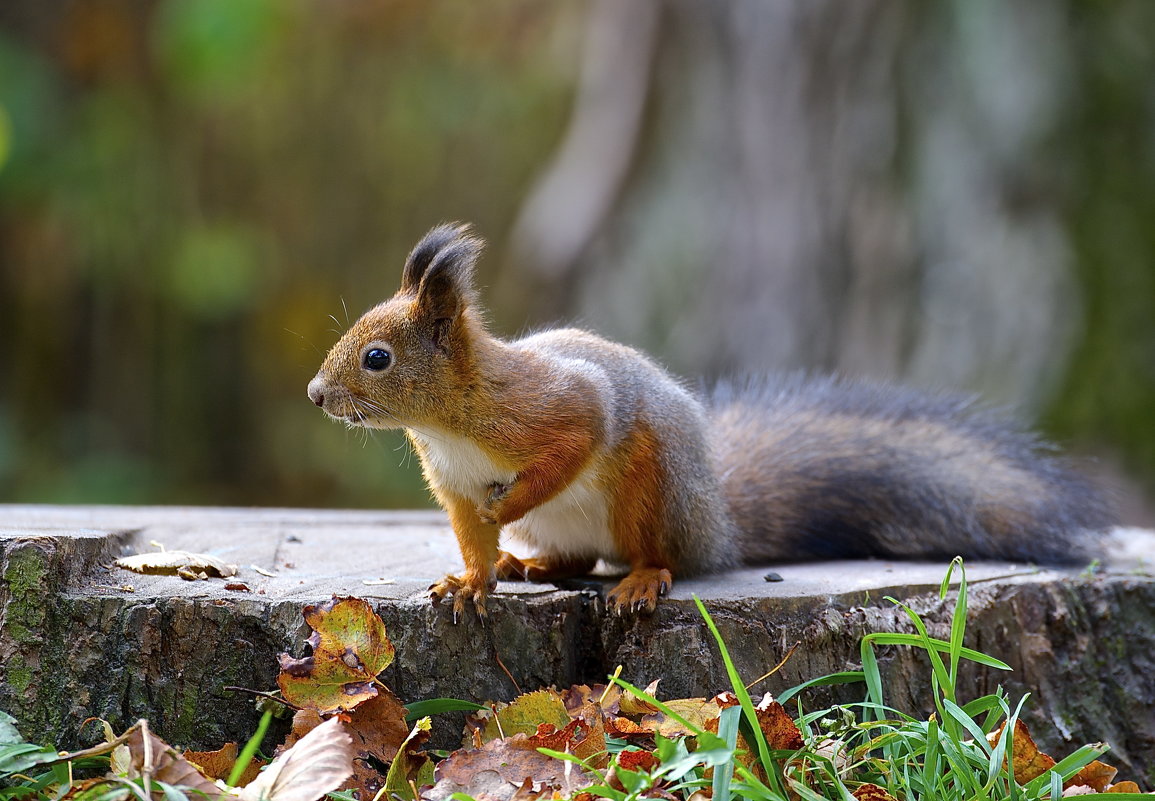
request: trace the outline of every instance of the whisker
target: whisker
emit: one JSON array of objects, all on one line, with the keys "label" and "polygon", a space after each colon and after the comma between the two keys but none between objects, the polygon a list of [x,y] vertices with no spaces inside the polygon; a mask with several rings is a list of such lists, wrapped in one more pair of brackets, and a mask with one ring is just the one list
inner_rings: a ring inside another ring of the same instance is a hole
[{"label": "whisker", "polygon": [[298,337],[299,338],[311,347],[320,355],[324,356],[325,354],[313,343],[301,334],[284,327],[284,331]]},{"label": "whisker", "polygon": [[338,328],[342,327],[341,321],[332,314],[329,314],[328,317],[333,320],[333,321]]},{"label": "whisker", "polygon": [[409,427],[385,407],[376,402],[366,398],[360,398],[361,401],[369,410],[388,417],[396,422],[403,427]]},{"label": "whisker", "polygon": [[347,326],[351,324],[350,321],[349,314],[345,300],[343,296],[339,296],[343,308]]}]

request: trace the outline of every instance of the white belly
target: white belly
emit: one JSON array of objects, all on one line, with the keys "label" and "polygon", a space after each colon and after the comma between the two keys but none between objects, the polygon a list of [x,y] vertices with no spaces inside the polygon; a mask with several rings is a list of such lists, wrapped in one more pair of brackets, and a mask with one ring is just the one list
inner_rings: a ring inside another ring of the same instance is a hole
[{"label": "white belly", "polygon": [[606,497],[593,471],[587,469],[550,501],[532,510],[521,519],[505,527],[504,532],[516,539],[532,546],[541,554],[576,556],[592,556],[620,562],[609,528],[609,510]]},{"label": "white belly", "polygon": [[[620,562],[609,528],[609,512],[607,500],[593,470],[588,468],[555,497],[530,511],[521,519],[504,527],[503,533],[534,548],[540,554],[592,556]],[[410,429],[409,434],[418,445],[427,478],[430,482],[481,504],[486,500],[491,485],[496,482],[512,484],[517,476],[514,472],[499,465],[471,440],[441,431],[417,431]]]},{"label": "white belly", "polygon": [[418,445],[427,479],[431,483],[481,504],[488,496],[490,486],[496,482],[508,484],[513,482],[516,475],[513,471],[498,464],[471,440],[447,432],[427,430],[419,432],[409,428],[408,433]]}]

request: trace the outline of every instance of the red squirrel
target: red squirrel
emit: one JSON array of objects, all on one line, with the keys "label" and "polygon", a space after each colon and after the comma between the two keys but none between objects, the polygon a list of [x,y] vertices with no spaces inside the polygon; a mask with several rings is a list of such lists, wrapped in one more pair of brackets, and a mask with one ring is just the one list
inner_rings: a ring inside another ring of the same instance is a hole
[{"label": "red squirrel", "polygon": [[[358,427],[406,429],[432,492],[448,514],[466,567],[461,576],[449,575],[429,587],[434,605],[452,594],[456,620],[470,600],[481,617],[497,580],[547,581],[586,574],[602,559],[630,569],[607,596],[615,612],[651,612],[676,577],[724,570],[737,564],[833,557],[986,558],[1065,563],[1086,558],[1095,535],[1114,520],[1101,493],[1051,455],[1035,436],[963,399],[832,377],[766,376],[718,385],[702,398],[636,349],[575,329],[548,330],[508,342],[489,333],[472,276],[483,245],[464,225],[439,225],[418,242],[405,263],[396,295],[365,313],[334,345],[308,387],[308,397],[332,417]],[[501,534],[533,546],[536,556],[520,559],[498,548]]]}]

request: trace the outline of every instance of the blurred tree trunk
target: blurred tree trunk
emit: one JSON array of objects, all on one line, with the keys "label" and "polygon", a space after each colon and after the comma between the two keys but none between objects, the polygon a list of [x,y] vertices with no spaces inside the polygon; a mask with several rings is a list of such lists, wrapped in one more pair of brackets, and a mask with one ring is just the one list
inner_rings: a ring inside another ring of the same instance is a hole
[{"label": "blurred tree trunk", "polygon": [[[1059,4],[971,2],[928,4],[874,0],[738,0],[726,3],[680,0],[634,3],[592,2],[580,85],[568,134],[524,206],[512,234],[513,272],[532,276],[523,299],[531,319],[573,318],[653,351],[677,370],[693,375],[773,368],[828,369],[979,390],[997,399],[1036,403],[1055,387],[1080,319],[1058,194],[1041,145],[1055,130],[1063,85],[1062,45],[1071,36]],[[534,290],[557,281],[570,290],[550,301]]]}]

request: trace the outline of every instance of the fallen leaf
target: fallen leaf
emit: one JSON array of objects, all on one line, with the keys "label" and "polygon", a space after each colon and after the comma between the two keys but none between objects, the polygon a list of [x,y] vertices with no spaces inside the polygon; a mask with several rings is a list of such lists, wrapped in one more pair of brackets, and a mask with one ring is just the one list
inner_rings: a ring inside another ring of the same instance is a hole
[{"label": "fallen leaf", "polygon": [[[480,776],[484,773],[495,773],[506,783],[520,788],[528,777],[536,784],[544,783],[568,796],[594,782],[594,776],[573,763],[557,759],[538,752],[528,736],[524,734],[517,734],[511,737],[489,741],[478,749],[456,751],[436,766],[437,785],[454,784],[463,789],[454,790],[478,797],[474,791],[478,781],[489,782]],[[432,791],[432,797],[437,797],[437,793]]]},{"label": "fallen leaf", "polygon": [[1139,786],[1134,781],[1124,781],[1112,785],[1105,790],[1106,793],[1141,793]]},{"label": "fallen leaf", "polygon": [[296,711],[293,716],[290,730],[284,742],[276,749],[274,756],[278,756],[290,748],[310,731],[320,725],[325,720],[315,708],[303,708]]},{"label": "fallen leaf", "polygon": [[771,749],[792,751],[800,749],[804,745],[802,736],[795,723],[779,702],[776,701],[770,693],[766,693],[755,709],[756,714],[761,728]]},{"label": "fallen leaf", "polygon": [[361,798],[372,799],[386,782],[386,774],[376,766],[386,769],[394,761],[402,744],[410,734],[410,728],[405,719],[406,711],[398,698],[387,688],[380,687],[377,696],[363,703],[344,715],[345,729],[352,738],[354,750],[354,774],[351,781],[342,789],[359,789]]},{"label": "fallen leaf", "polygon": [[313,801],[338,788],[352,774],[353,742],[340,720],[335,718],[324,722],[306,734],[292,747],[279,756],[253,781],[240,791],[240,801]]},{"label": "fallen leaf", "polygon": [[[658,713],[658,709],[642,699],[629,692],[622,692],[619,706],[622,715],[638,717]],[[655,697],[660,679],[654,679],[644,690],[645,694]]]},{"label": "fallen leaf", "polygon": [[[1031,737],[1027,726],[1020,720],[1016,719],[1013,734],[1011,762],[1015,779],[1019,784],[1025,784],[1052,769],[1056,764],[1054,759],[1040,751]],[[987,735],[988,742],[993,746],[999,742],[1005,728],[1006,722]]]},{"label": "fallen leaf", "polygon": [[307,605],[302,616],[313,631],[307,640],[312,649],[311,655],[295,659],[286,654],[279,654],[281,670],[277,680],[285,700],[299,707],[312,707],[323,713],[350,710],[377,695],[376,676],[394,659],[394,649],[386,634],[384,623],[368,603],[358,598],[335,598],[321,606]]},{"label": "fallen leaf", "polygon": [[[695,727],[707,731],[707,723],[712,719],[716,720],[720,711],[714,699],[698,698],[666,700],[665,705]],[[688,728],[677,719],[667,716],[665,712],[658,711],[651,714],[646,714],[641,720],[642,727],[668,738],[680,736],[690,736],[695,733],[692,728]]]},{"label": "fallen leaf", "polygon": [[867,783],[862,785],[852,792],[853,797],[859,801],[898,801],[882,788],[876,785]]},{"label": "fallen leaf", "polygon": [[613,737],[621,739],[640,738],[652,738],[653,732],[648,728],[625,717],[611,717],[605,719],[605,729],[607,734]]},{"label": "fallen leaf", "polygon": [[644,750],[624,750],[618,753],[617,760],[618,765],[625,769],[633,771],[649,772],[659,763],[659,759],[653,752]]},{"label": "fallen leaf", "polygon": [[[525,795],[518,795],[527,782],[532,789],[534,783],[528,779],[519,786],[507,780],[494,770],[482,770],[470,776],[468,784],[460,784],[450,779],[440,779],[429,790],[422,794],[423,801],[448,801],[461,793],[477,801],[512,801],[516,797],[523,800]],[[540,793],[530,797],[535,799],[540,797]]]},{"label": "fallen leaf", "polygon": [[[153,779],[170,785],[186,787],[211,799],[223,796],[222,790],[172,747],[150,732],[146,721],[141,720],[127,732],[128,736],[125,742],[129,750],[127,778],[134,779],[147,774]],[[163,798],[163,793],[154,792],[153,798]]]},{"label": "fallen leaf", "polygon": [[408,801],[418,801],[412,789],[434,784],[434,763],[422,750],[430,735],[432,726],[430,717],[424,717],[419,720],[401,745],[389,768],[385,781],[385,798],[399,797]]},{"label": "fallen leaf", "polygon": [[535,734],[527,738],[527,743],[534,748],[547,748],[555,751],[572,754],[581,759],[590,759],[598,756],[593,767],[601,767],[609,761],[609,755],[607,751],[604,730],[598,723],[591,724],[581,719],[572,719],[562,730],[551,724],[540,724]]},{"label": "fallen leaf", "polygon": [[[206,776],[212,779],[227,780],[236,762],[239,753],[238,744],[234,742],[224,744],[220,750],[209,752],[195,752],[186,750],[183,754],[183,758],[193,764]],[[253,758],[240,777],[236,786],[243,787],[254,779],[267,762],[258,758]]]},{"label": "fallen leaf", "polygon": [[547,723],[563,729],[571,719],[561,695],[554,689],[545,689],[521,695],[508,704],[496,706],[496,710],[482,710],[469,716],[466,721],[466,745],[473,742],[472,730],[479,730],[482,743],[520,733],[528,736],[536,734],[540,724]]},{"label": "fallen leaf", "polygon": [[592,704],[600,708],[605,715],[617,715],[621,709],[619,703],[623,693],[618,685],[575,685],[560,693],[567,710],[573,715],[586,706]]},{"label": "fallen leaf", "polygon": [[1118,772],[1117,768],[1096,760],[1085,766],[1065,783],[1064,787],[1081,786],[1091,787],[1097,792],[1104,792]]},{"label": "fallen leaf", "polygon": [[182,570],[190,570],[197,573],[203,572],[221,577],[230,577],[236,575],[237,567],[211,556],[183,551],[164,551],[140,554],[118,559],[113,563],[118,567],[140,573],[156,575],[173,575]]}]

